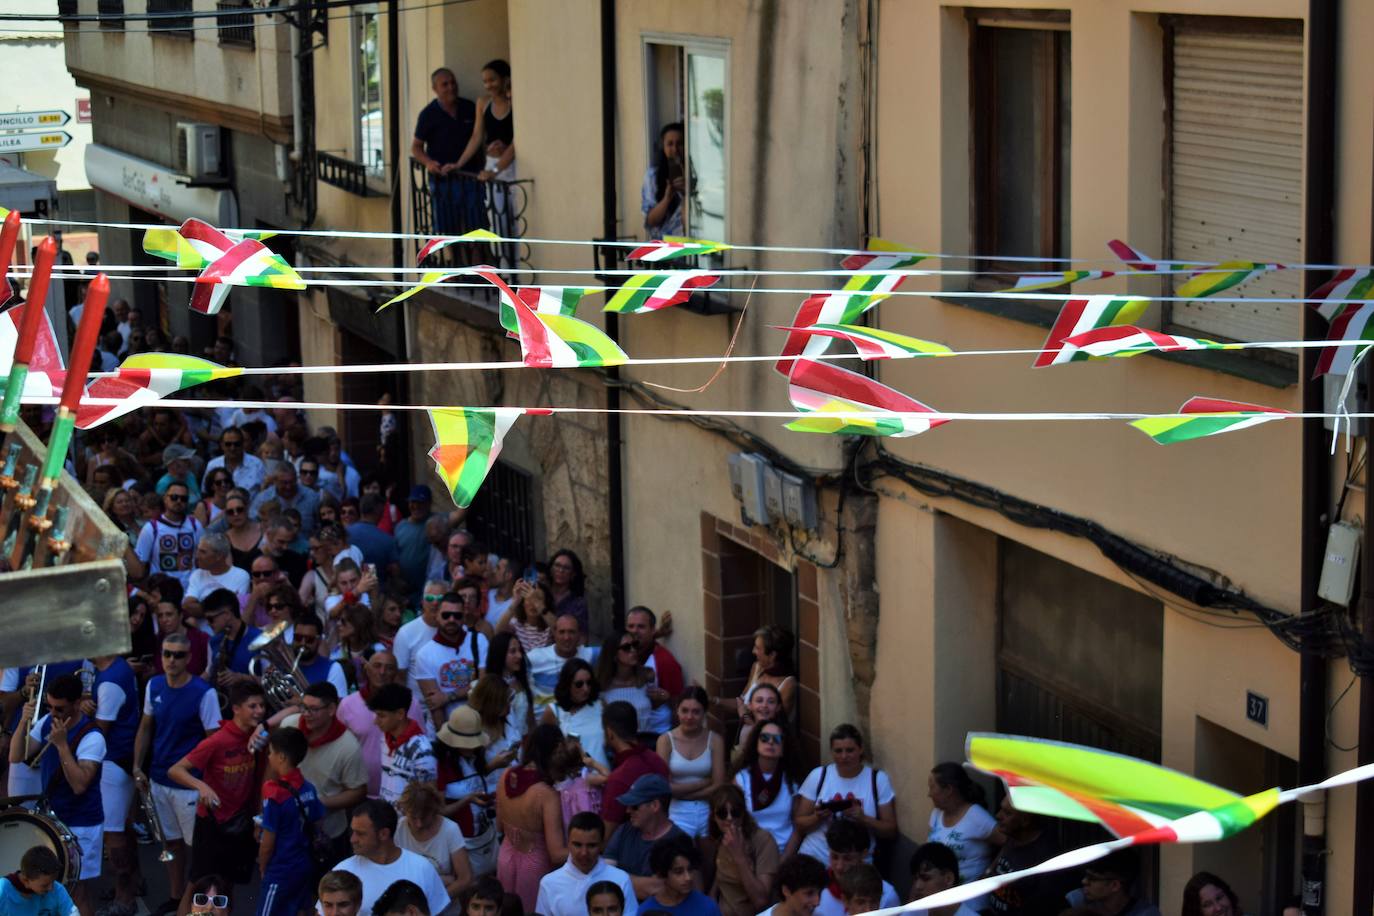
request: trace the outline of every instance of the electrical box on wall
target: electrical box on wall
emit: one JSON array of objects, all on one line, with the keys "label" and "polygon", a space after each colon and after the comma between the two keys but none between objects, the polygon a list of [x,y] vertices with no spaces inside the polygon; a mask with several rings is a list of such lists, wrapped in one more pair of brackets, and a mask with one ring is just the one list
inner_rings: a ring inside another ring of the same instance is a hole
[{"label": "electrical box on wall", "polygon": [[1347,522],[1337,522],[1330,527],[1318,587],[1319,597],[1337,604],[1348,607],[1352,597],[1359,560],[1362,528]]},{"label": "electrical box on wall", "polygon": [[772,470],[765,458],[751,453],[737,453],[729,457],[729,469],[732,492],[741,505],[741,516],[746,525],[768,525],[771,519],[766,500],[766,473]]},{"label": "electrical box on wall", "polygon": [[178,122],[177,126],[176,169],[194,180],[223,177],[221,151],[221,131],[219,127],[211,124]]},{"label": "electrical box on wall", "polygon": [[817,512],[815,488],[810,482],[791,474],[779,472],[782,490],[782,516],[789,524],[807,530],[814,530],[817,526]]}]

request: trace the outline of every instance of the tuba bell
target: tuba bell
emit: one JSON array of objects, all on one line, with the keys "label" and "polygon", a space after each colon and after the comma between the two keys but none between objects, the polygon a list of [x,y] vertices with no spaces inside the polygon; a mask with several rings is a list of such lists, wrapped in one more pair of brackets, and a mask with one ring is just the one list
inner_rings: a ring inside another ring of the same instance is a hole
[{"label": "tuba bell", "polygon": [[290,621],[283,620],[269,626],[248,645],[254,656],[249,665],[249,673],[260,680],[268,702],[276,710],[292,704],[309,685],[304,674],[299,670],[299,663],[304,650],[300,649],[293,654],[285,639],[285,633]]}]

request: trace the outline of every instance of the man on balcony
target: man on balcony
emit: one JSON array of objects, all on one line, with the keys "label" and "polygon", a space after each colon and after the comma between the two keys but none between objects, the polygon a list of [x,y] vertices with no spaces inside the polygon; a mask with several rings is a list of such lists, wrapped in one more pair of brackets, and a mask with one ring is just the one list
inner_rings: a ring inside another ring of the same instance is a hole
[{"label": "man on balcony", "polygon": [[436,97],[418,115],[410,155],[428,171],[432,205],[431,230],[436,234],[454,234],[484,227],[481,188],[455,174],[467,165],[459,160],[473,132],[476,120],[476,108],[473,102],[459,96],[456,76],[448,67],[442,67],[432,72],[431,85]]}]

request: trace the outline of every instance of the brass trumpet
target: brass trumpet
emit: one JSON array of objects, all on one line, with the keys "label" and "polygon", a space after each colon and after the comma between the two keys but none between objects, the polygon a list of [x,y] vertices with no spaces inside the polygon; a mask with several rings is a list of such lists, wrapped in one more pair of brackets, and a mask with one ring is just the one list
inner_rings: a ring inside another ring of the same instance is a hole
[{"label": "brass trumpet", "polygon": [[164,863],[172,861],[175,855],[167,849],[167,843],[155,802],[151,794],[151,785],[136,783],[143,813],[153,838],[163,848],[157,859]]}]

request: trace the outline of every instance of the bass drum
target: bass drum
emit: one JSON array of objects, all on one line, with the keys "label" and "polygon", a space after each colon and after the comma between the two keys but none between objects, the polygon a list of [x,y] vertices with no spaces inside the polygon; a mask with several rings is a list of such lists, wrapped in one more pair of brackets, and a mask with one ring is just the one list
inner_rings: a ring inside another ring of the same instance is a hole
[{"label": "bass drum", "polygon": [[70,888],[81,872],[81,852],[77,840],[59,820],[49,814],[32,811],[19,806],[0,810],[0,874],[10,874],[19,870],[22,857],[32,847],[41,846],[51,849],[58,858],[61,869],[61,881]]}]

